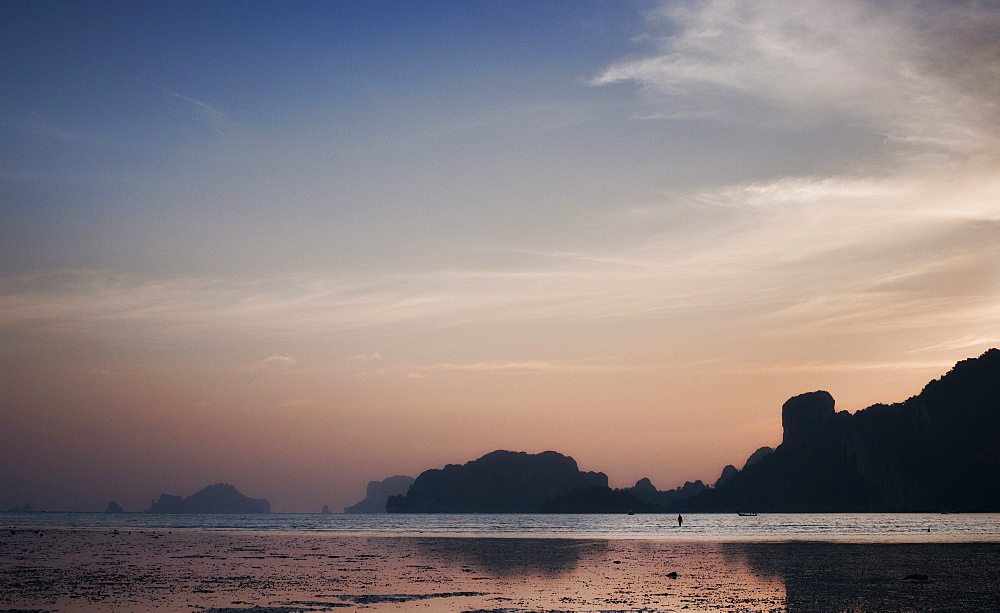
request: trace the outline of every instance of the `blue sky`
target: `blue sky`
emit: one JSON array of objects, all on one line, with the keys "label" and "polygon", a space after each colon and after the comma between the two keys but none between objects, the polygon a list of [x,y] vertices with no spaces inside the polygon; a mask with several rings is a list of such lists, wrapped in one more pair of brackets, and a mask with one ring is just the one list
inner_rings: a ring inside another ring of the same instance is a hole
[{"label": "blue sky", "polygon": [[[312,239],[350,240],[335,229],[347,217],[370,226],[401,215],[418,224],[464,215],[456,198],[438,204],[428,185],[443,166],[457,173],[481,173],[495,184],[516,183],[518,152],[527,149],[510,130],[558,130],[561,124],[583,121],[600,110],[588,99],[587,69],[621,54],[640,22],[632,4],[614,8],[573,4],[363,3],[280,4],[124,3],[120,5],[7,4],[2,124],[9,135],[4,176],[20,198],[8,230],[8,264],[25,256],[36,241],[32,231],[51,214],[63,224],[95,225],[92,233],[74,233],[73,240],[95,239],[73,247],[50,265],[74,265],[86,256],[97,266],[133,253],[106,235],[128,230],[155,242],[167,226],[201,216],[217,237],[239,251],[260,237],[239,226],[247,217],[276,225],[276,236],[263,242],[272,255],[284,233],[316,232],[317,214],[329,229]],[[164,252],[183,247],[184,236],[172,235],[179,244],[149,245]],[[549,152],[530,153],[542,158],[561,155],[564,148],[554,144]],[[467,185],[470,198],[483,187]],[[306,259],[322,257],[307,248]]]},{"label": "blue sky", "polygon": [[696,478],[713,481],[726,463],[740,464],[758,446],[780,442],[780,404],[797,393],[828,388],[844,410],[904,399],[955,362],[1000,344],[1000,170],[996,153],[1000,144],[1000,8],[985,2],[605,2],[3,3],[0,7],[0,300],[0,506],[102,509],[112,497],[132,511],[162,491],[183,495],[224,480],[284,511],[355,503],[369,480],[468,460],[497,448],[568,453],[587,470],[605,470],[617,487],[647,476],[664,489]]}]

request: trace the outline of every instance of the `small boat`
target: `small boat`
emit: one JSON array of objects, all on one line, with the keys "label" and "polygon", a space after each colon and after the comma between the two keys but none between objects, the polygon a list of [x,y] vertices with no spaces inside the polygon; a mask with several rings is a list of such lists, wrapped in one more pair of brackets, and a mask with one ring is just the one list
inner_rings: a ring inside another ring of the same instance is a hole
[{"label": "small boat", "polygon": [[738,516],[743,517],[754,517],[758,516],[756,512],[737,512]]}]

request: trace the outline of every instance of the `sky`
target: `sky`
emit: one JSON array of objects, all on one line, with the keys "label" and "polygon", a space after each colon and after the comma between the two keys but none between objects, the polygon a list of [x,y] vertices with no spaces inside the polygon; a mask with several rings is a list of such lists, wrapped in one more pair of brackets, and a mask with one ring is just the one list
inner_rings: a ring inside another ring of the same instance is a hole
[{"label": "sky", "polygon": [[664,490],[698,478],[712,484],[726,464],[741,465],[756,448],[781,443],[780,405],[792,395],[825,388],[845,411],[907,399],[958,362],[1000,344],[1000,3],[981,1],[606,1],[68,2],[0,2],[0,507],[101,511],[113,499],[130,512],[144,510],[161,492],[185,496],[223,481],[285,513],[338,509],[364,498],[366,482],[472,460],[492,450],[560,451],[625,488],[644,476]]}]

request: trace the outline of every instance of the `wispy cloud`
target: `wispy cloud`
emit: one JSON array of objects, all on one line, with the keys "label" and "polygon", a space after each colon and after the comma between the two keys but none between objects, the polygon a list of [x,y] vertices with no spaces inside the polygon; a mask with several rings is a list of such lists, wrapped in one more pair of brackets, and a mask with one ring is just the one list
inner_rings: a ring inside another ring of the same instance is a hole
[{"label": "wispy cloud", "polygon": [[801,2],[714,0],[705,2],[664,2],[654,14],[654,25],[663,24],[667,32],[652,37],[656,52],[611,66],[592,81],[598,85],[625,82],[635,83],[651,98],[654,113],[665,117],[696,114],[759,122],[760,116],[747,101],[774,105],[784,113],[793,112],[803,121],[835,117],[848,121],[860,121],[894,141],[945,152],[966,154],[991,150],[997,136],[995,119],[1000,109],[1000,52],[994,35],[1000,25],[1000,11],[994,3],[926,3],[805,0]]},{"label": "wispy cloud", "polygon": [[974,347],[981,347],[985,346],[1000,347],[1000,335],[991,335],[979,336],[965,335],[960,337],[949,339],[943,342],[933,345],[925,347],[920,347],[912,350],[913,353],[942,351],[948,351],[958,349],[964,349]]},{"label": "wispy cloud", "polygon": [[[74,125],[69,125],[63,120],[58,120],[38,110],[32,110],[21,117],[13,117],[8,114],[0,115],[0,130],[7,130],[32,137],[60,142],[70,146],[88,145],[104,148],[119,150],[131,150],[135,147],[133,143],[124,143],[108,134],[92,132]],[[51,175],[32,165],[29,171],[27,167],[18,171],[27,177],[38,176],[46,177]],[[4,168],[4,172],[9,174],[13,171],[9,168]]]},{"label": "wispy cloud", "polygon": [[[650,203],[627,212],[664,228],[617,256],[661,268],[658,278],[698,302],[747,306],[761,328],[815,337],[835,333],[888,335],[902,330],[947,335],[957,320],[972,329],[994,329],[1000,322],[1000,268],[1000,183],[995,155],[1000,139],[1000,49],[994,34],[1000,26],[1000,6],[994,3],[798,2],[711,0],[703,2],[664,2],[652,15],[652,53],[610,66],[592,84],[632,83],[644,94],[652,116],[671,118],[695,115],[730,122],[797,121],[823,139],[822,124],[833,121],[882,135],[888,146],[883,165],[864,176],[780,177],[665,196],[661,213]],[[682,209],[695,211],[701,224],[675,232],[668,226]]]},{"label": "wispy cloud", "polygon": [[[835,119],[906,144],[906,156],[887,155],[883,165],[855,175],[781,176],[665,193],[661,201],[621,207],[624,236],[574,249],[520,248],[507,250],[516,257],[490,268],[458,265],[409,273],[294,272],[270,278],[144,277],[87,271],[0,278],[0,329],[11,336],[80,334],[126,326],[134,338],[148,343],[259,331],[290,338],[358,331],[386,333],[493,325],[546,322],[575,326],[580,335],[603,330],[609,322],[668,322],[675,336],[703,334],[699,341],[727,352],[733,330],[819,341],[838,335],[912,334],[902,350],[953,346],[957,339],[989,338],[982,330],[1000,329],[1000,166],[982,151],[997,151],[1000,51],[995,35],[1000,18],[996,4],[936,3],[789,2],[718,1],[664,4],[657,17],[669,27],[653,37],[655,52],[608,68],[593,83],[635,83],[651,97],[650,108],[664,113],[696,112],[731,121],[756,121],[746,108],[770,107],[778,117],[792,113],[805,125]],[[588,361],[500,360],[441,361],[413,373],[449,370],[542,371],[630,368],[621,364]],[[226,117],[201,101],[155,86],[217,121]],[[347,361],[359,370],[379,363],[380,354],[361,354]],[[922,164],[928,152],[948,162],[936,169]],[[699,328],[690,324],[710,317],[720,325]],[[593,226],[613,220],[606,210],[597,221]]]},{"label": "wispy cloud", "polygon": [[954,364],[953,360],[944,359],[940,360],[912,360],[903,359],[894,361],[825,361],[762,363],[741,364],[738,370],[742,372],[771,373],[778,373],[815,372],[824,373],[870,371],[912,371],[916,370],[936,372],[945,372]]},{"label": "wispy cloud", "polygon": [[271,355],[263,360],[264,364],[287,365],[293,365],[297,363],[297,361],[293,356],[287,355]]},{"label": "wispy cloud", "polygon": [[[300,274],[246,281],[221,278],[151,278],[83,271],[0,279],[0,329],[59,334],[99,329],[113,322],[149,339],[187,338],[197,334],[238,334],[250,329],[291,336],[389,328],[408,323],[459,326],[478,322],[559,321],[599,327],[601,320],[677,318],[713,312],[752,317],[756,324],[782,330],[804,326],[863,330],[968,323],[1000,326],[995,306],[1000,290],[1000,203],[982,196],[1000,191],[988,177],[958,183],[906,176],[896,180],[838,179],[797,179],[705,190],[676,198],[719,211],[715,224],[699,232],[679,236],[667,231],[638,236],[627,246],[595,248],[593,256],[543,257],[509,270],[456,269],[402,275]],[[483,363],[482,368],[544,368],[545,363]],[[358,354],[349,361],[368,365],[379,362],[380,354]],[[291,356],[281,354],[268,357],[268,363],[290,363]]]},{"label": "wispy cloud", "polygon": [[224,132],[232,127],[232,120],[228,115],[203,101],[189,96],[184,95],[170,89],[149,81],[144,81],[149,85],[187,104],[190,108],[194,109],[206,124],[215,132],[219,133]]}]

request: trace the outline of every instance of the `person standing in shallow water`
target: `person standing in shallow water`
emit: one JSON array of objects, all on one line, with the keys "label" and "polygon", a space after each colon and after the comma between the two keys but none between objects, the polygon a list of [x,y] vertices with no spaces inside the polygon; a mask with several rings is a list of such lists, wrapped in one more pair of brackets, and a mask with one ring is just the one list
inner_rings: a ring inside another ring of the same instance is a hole
[{"label": "person standing in shallow water", "polygon": [[681,515],[679,514],[677,519],[678,523],[678,526],[681,527],[683,523],[683,519]]}]

